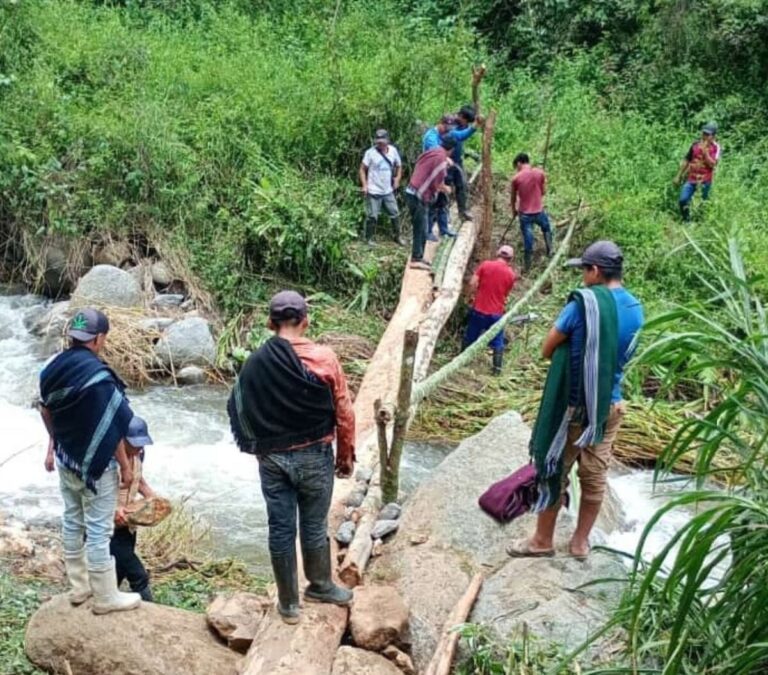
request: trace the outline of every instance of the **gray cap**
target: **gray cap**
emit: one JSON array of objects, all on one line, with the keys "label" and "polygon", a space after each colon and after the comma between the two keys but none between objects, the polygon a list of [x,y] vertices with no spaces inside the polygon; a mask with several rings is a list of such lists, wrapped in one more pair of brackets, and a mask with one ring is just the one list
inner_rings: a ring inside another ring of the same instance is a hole
[{"label": "gray cap", "polygon": [[716,135],[718,131],[718,125],[714,122],[708,122],[702,126],[701,131],[706,134],[711,135]]},{"label": "gray cap", "polygon": [[570,267],[580,267],[594,265],[606,269],[621,269],[623,264],[623,255],[621,250],[614,242],[606,240],[601,240],[589,245],[584,251],[581,257],[568,260],[566,265]]},{"label": "gray cap", "polygon": [[375,131],[374,140],[378,141],[382,140],[389,141],[389,135],[387,130],[382,128]]},{"label": "gray cap", "polygon": [[302,319],[307,315],[307,304],[305,299],[297,292],[288,290],[284,290],[273,296],[270,302],[269,309],[269,315],[272,320],[279,320]]},{"label": "gray cap", "polygon": [[129,423],[128,430],[125,437],[129,444],[136,448],[142,448],[148,445],[152,445],[153,441],[149,434],[147,424],[145,420],[138,416],[134,416]]},{"label": "gray cap", "polygon": [[82,342],[89,342],[95,338],[100,334],[106,334],[109,330],[109,322],[107,316],[102,312],[92,308],[83,308],[76,313],[69,322],[67,333],[69,337],[73,338]]}]

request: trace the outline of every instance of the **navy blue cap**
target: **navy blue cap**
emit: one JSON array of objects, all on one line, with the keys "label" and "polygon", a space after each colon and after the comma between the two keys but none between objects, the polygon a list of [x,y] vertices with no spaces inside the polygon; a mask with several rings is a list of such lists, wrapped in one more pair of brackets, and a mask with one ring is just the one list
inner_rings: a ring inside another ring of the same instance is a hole
[{"label": "navy blue cap", "polygon": [[99,335],[108,333],[109,329],[109,321],[106,315],[100,311],[92,308],[84,308],[77,311],[70,321],[68,328],[68,336],[82,342],[89,342]]},{"label": "navy blue cap", "polygon": [[138,416],[134,416],[130,421],[126,437],[126,441],[136,448],[140,448],[153,444],[153,441],[149,434],[147,424],[145,420]]}]

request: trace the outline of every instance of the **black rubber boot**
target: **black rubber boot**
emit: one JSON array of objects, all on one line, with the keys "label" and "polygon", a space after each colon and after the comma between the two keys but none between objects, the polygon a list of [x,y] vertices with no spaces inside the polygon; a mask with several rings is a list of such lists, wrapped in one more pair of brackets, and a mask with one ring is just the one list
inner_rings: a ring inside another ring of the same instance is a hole
[{"label": "black rubber boot", "polygon": [[502,373],[503,357],[503,350],[494,350],[492,358],[492,373],[494,376],[498,376]]},{"label": "black rubber boot", "polygon": [[532,257],[532,252],[530,251],[524,251],[524,270],[525,272],[529,272],[531,267]]},{"label": "black rubber boot", "polygon": [[349,590],[339,586],[334,583],[331,576],[331,565],[330,544],[327,539],[323,547],[311,550],[302,550],[304,569],[305,575],[310,583],[305,590],[304,596],[307,601],[329,603],[342,606],[350,605],[354,594]]},{"label": "black rubber boot", "polygon": [[376,222],[370,218],[366,218],[364,228],[364,233],[363,237],[366,243],[370,246],[376,245],[373,239]]},{"label": "black rubber boot", "polygon": [[393,235],[393,239],[397,245],[405,247],[406,243],[401,234],[399,219],[392,219]]},{"label": "black rubber boot", "polygon": [[544,232],[544,239],[546,250],[546,254],[548,257],[552,255],[552,232]]},{"label": "black rubber boot", "polygon": [[298,577],[296,551],[282,556],[270,556],[278,594],[277,610],[286,624],[297,624],[300,618],[299,609],[299,600]]},{"label": "black rubber boot", "polygon": [[148,586],[138,592],[141,597],[142,601],[147,602],[154,602],[153,595],[150,587]]}]

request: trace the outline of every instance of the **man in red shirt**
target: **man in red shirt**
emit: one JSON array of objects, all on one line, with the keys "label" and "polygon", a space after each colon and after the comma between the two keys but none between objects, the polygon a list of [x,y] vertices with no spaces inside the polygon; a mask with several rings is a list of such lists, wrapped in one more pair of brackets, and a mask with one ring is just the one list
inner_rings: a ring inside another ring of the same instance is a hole
[{"label": "man in red shirt", "polygon": [[543,198],[546,193],[546,184],[547,180],[545,172],[538,168],[531,167],[529,156],[525,153],[519,153],[513,161],[517,172],[511,181],[511,207],[513,220],[518,213],[520,217],[520,224],[524,245],[524,268],[526,272],[530,269],[534,243],[533,226],[537,223],[543,232],[547,255],[551,255],[552,249],[552,236],[550,223],[546,212],[543,207]]},{"label": "man in red shirt", "polygon": [[678,186],[687,174],[687,180],[682,186],[679,198],[679,207],[684,222],[690,222],[690,205],[698,185],[701,185],[702,193],[702,200],[707,200],[710,193],[714,171],[720,157],[721,149],[716,141],[717,127],[716,123],[710,122],[702,127],[700,140],[692,144],[687,154],[681,163],[679,171],[673,183]]},{"label": "man in red shirt", "polygon": [[[498,250],[496,259],[482,262],[470,280],[470,293],[473,297],[473,305],[470,311],[463,347],[465,349],[474,342],[487,330],[500,319],[504,313],[508,296],[515,284],[517,279],[512,267],[514,251],[511,246],[503,245]],[[492,373],[497,376],[501,373],[504,345],[504,333],[501,329],[490,343],[493,353],[493,362]]]}]

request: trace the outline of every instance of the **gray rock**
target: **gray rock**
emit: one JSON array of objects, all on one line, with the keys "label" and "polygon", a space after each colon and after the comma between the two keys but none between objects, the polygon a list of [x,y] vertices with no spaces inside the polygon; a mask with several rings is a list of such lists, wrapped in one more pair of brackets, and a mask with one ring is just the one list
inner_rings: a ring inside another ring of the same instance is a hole
[{"label": "gray rock", "polygon": [[93,259],[95,265],[109,265],[119,267],[131,261],[132,256],[130,246],[125,241],[110,240],[95,252]]},{"label": "gray rock", "polygon": [[355,476],[356,480],[362,482],[369,483],[373,475],[373,469],[366,467],[361,467],[356,470]]},{"label": "gray rock", "polygon": [[154,284],[160,287],[165,287],[172,283],[173,279],[173,276],[167,264],[162,261],[157,261],[151,265],[151,270],[152,280]]},{"label": "gray rock", "polygon": [[179,384],[186,385],[196,385],[205,383],[207,378],[205,371],[201,368],[197,366],[185,366],[176,373],[176,380]]},{"label": "gray rock", "polygon": [[143,291],[147,290],[145,282],[145,273],[147,269],[147,264],[144,262],[140,262],[138,265],[126,268],[125,271],[129,274],[134,278],[141,289]]},{"label": "gray rock", "polygon": [[389,503],[382,508],[378,516],[379,520],[396,520],[400,517],[402,508],[399,504],[393,502]]},{"label": "gray rock", "polygon": [[183,311],[188,312],[195,309],[195,302],[193,298],[190,298],[181,303],[180,308]]},{"label": "gray rock", "polygon": [[161,363],[167,367],[181,368],[187,365],[207,366],[214,363],[216,355],[216,348],[208,323],[202,318],[194,317],[181,320],[172,324],[155,346],[155,352]]},{"label": "gray rock", "polygon": [[116,267],[108,265],[97,265],[90,270],[78,283],[72,298],[73,302],[76,306],[81,306],[93,304],[120,307],[137,307],[142,305],[143,297],[141,289],[135,278],[127,272]]},{"label": "gray rock", "polygon": [[397,530],[399,526],[399,520],[377,520],[374,525],[371,532],[371,538],[375,540],[377,539],[381,539],[387,535]]},{"label": "gray rock", "polygon": [[365,498],[365,492],[354,490],[347,498],[345,504],[350,507],[359,507],[363,502]]},{"label": "gray rock", "polygon": [[341,524],[336,533],[335,538],[338,543],[344,545],[349,545],[353,540],[356,528],[356,524],[351,520],[347,520]]},{"label": "gray rock", "polygon": [[155,330],[161,332],[165,330],[176,321],[176,319],[167,317],[152,317],[150,318],[141,319],[138,324],[142,329],[149,330]]},{"label": "gray rock", "polygon": [[184,302],[184,296],[180,294],[157,294],[152,301],[152,306],[159,308],[179,307]]},{"label": "gray rock", "polygon": [[28,327],[31,333],[37,336],[47,338],[62,338],[70,315],[70,301],[60,301],[54,303],[47,307],[43,313],[30,320]]}]

